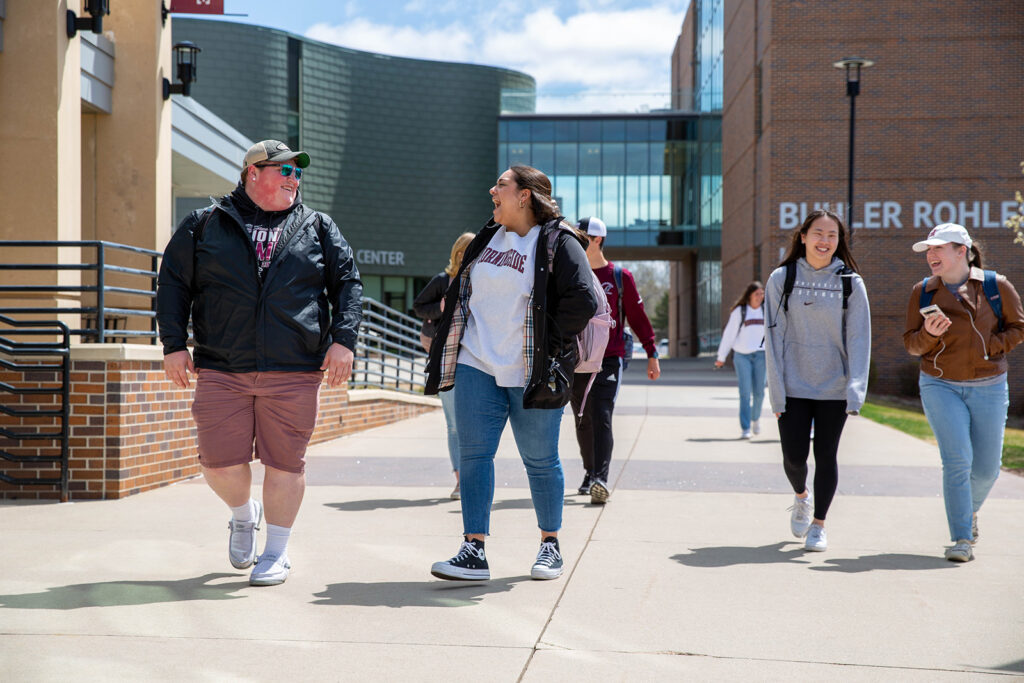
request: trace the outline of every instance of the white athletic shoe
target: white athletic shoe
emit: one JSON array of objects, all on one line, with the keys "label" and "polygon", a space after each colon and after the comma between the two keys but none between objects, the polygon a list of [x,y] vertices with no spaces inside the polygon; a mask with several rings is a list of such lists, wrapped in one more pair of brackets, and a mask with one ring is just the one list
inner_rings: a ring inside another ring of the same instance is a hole
[{"label": "white athletic shoe", "polygon": [[812,524],[807,534],[805,545],[805,550],[810,551],[816,551],[818,552],[827,550],[827,538],[825,530],[823,526]]},{"label": "white athletic shoe", "polygon": [[751,426],[753,435],[759,435],[761,431],[760,426],[759,420],[754,420]]},{"label": "white athletic shoe", "polygon": [[812,497],[809,495],[805,498],[794,496],[794,504],[787,510],[791,511],[791,530],[794,536],[798,538],[802,538],[806,536],[812,521],[813,509]]}]

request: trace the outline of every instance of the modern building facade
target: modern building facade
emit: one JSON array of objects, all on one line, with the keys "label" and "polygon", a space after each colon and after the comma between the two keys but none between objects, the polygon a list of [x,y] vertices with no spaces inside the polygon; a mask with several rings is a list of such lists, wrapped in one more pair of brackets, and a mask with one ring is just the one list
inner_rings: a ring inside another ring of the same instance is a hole
[{"label": "modern building facade", "polygon": [[[722,322],[726,307],[751,279],[768,277],[804,216],[817,206],[846,207],[850,114],[844,74],[831,64],[852,55],[876,62],[862,73],[860,94],[856,100],[853,250],[866,282],[872,308],[873,356],[872,390],[889,394],[913,392],[918,371],[916,361],[904,351],[901,339],[910,289],[929,272],[922,256],[910,250],[935,224],[947,221],[963,223],[986,250],[985,264],[1005,274],[1019,287],[1024,287],[1024,252],[1002,224],[1017,207],[1013,193],[1024,185],[1020,164],[1024,157],[1024,112],[1011,96],[1024,88],[1024,4],[1014,0],[946,0],[809,3],[792,0],[729,2],[694,0],[697,21],[703,11],[722,12],[724,83],[722,93]],[[1011,402],[1019,406],[1024,394],[1024,363],[1010,362]],[[679,38],[696,44],[691,34]]]},{"label": "modern building facade", "polygon": [[[534,80],[525,74],[492,67],[401,58],[346,49],[267,28],[225,22],[175,18],[174,41],[190,40],[202,48],[198,79],[191,96],[251,139],[279,139],[309,152],[313,162],[303,177],[303,198],[308,204],[333,216],[356,251],[367,296],[405,310],[428,278],[445,268],[453,240],[464,231],[475,231],[488,220],[492,207],[488,191],[496,179],[498,118],[503,106],[533,109]],[[182,210],[209,203],[207,196],[177,199]]]}]

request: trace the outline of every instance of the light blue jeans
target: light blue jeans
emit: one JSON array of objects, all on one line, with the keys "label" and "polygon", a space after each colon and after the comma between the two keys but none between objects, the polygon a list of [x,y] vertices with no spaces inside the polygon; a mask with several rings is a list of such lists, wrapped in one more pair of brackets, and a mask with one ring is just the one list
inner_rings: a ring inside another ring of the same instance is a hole
[{"label": "light blue jeans", "polygon": [[454,392],[461,463],[460,482],[464,534],[488,534],[490,513],[495,486],[494,459],[505,424],[510,422],[519,453],[525,465],[538,525],[542,531],[557,531],[561,528],[564,491],[564,477],[558,453],[558,440],[563,409],[524,409],[522,404],[524,388],[498,387],[494,377],[467,365],[457,364]]},{"label": "light blue jeans", "polygon": [[1005,381],[996,385],[967,387],[955,385],[922,373],[919,382],[922,404],[939,446],[943,469],[943,491],[951,541],[972,540],[972,514],[979,510],[1000,473],[1002,445],[1008,408],[1008,387]]},{"label": "light blue jeans", "polygon": [[449,455],[453,472],[458,472],[460,463],[459,441],[456,424],[455,395],[454,389],[449,391],[439,392],[438,395],[441,401],[443,413],[445,418],[447,431],[447,443]]},{"label": "light blue jeans", "polygon": [[738,353],[734,352],[733,360],[738,380],[740,396],[740,409],[739,418],[742,431],[749,431],[752,420],[759,420],[761,415],[764,395],[766,366],[765,361],[765,353],[762,349],[749,354]]}]

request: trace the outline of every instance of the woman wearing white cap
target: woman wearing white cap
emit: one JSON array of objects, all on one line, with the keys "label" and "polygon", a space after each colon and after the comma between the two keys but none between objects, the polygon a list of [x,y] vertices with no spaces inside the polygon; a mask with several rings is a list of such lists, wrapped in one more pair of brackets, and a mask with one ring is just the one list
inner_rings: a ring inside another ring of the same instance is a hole
[{"label": "woman wearing white cap", "polygon": [[1024,339],[1024,311],[1016,289],[1004,276],[983,269],[981,253],[963,226],[944,222],[931,230],[927,239],[913,244],[914,252],[924,252],[932,275],[914,287],[908,303],[904,344],[909,353],[921,356],[920,392],[923,408],[938,442],[943,468],[943,493],[952,546],[944,554],[949,561],[964,562],[973,559],[973,545],[978,539],[977,514],[1000,472],[1003,436],[1008,407],[1007,364],[1005,355]]}]

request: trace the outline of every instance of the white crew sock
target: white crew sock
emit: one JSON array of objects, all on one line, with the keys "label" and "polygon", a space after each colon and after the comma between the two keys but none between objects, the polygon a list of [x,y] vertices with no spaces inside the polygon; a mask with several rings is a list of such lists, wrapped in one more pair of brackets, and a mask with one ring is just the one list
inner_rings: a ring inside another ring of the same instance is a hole
[{"label": "white crew sock", "polygon": [[290,536],[291,528],[279,526],[267,523],[267,534],[265,546],[262,555],[269,557],[280,557],[286,554],[286,550],[288,542]]},{"label": "white crew sock", "polygon": [[241,506],[230,508],[232,512],[233,520],[240,522],[249,522],[254,521],[255,513],[255,505],[251,498],[246,503]]}]

